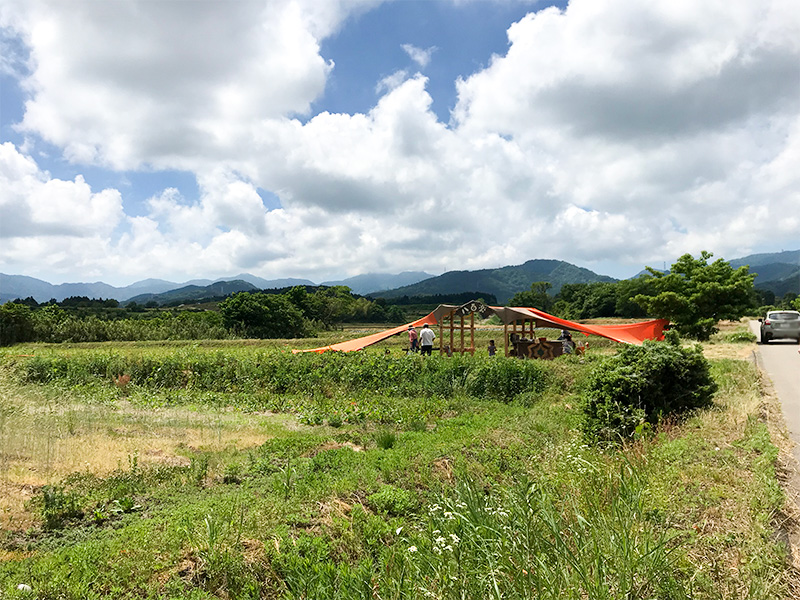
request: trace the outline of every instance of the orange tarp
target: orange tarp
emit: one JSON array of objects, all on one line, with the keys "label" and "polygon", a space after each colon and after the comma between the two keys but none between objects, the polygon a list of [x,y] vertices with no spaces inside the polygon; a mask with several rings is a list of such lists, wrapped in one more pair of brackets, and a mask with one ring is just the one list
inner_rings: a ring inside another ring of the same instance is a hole
[{"label": "orange tarp", "polygon": [[[559,318],[548,314],[535,308],[523,307],[490,307],[490,309],[506,323],[521,319],[535,320],[538,327],[552,327],[582,332],[587,335],[596,335],[622,343],[640,345],[647,339],[663,340],[663,331],[670,321],[663,319],[620,325],[585,325]],[[320,353],[331,351],[349,352],[362,349],[398,334],[406,332],[410,324],[417,328],[426,323],[433,325],[438,323],[435,315],[442,312],[439,307],[428,315],[410,323],[360,338],[326,346],[305,350],[292,350],[293,353],[311,352]]]},{"label": "orange tarp", "polygon": [[[665,319],[660,319],[636,323],[617,325],[590,325],[577,323],[556,317],[534,308],[526,307],[514,309],[530,313],[531,317],[537,319],[537,326],[540,321],[552,323],[559,328],[582,332],[587,335],[596,335],[619,342],[637,345],[641,345],[644,340],[663,340],[665,327],[670,323]],[[499,307],[490,307],[494,309],[503,310]]]},{"label": "orange tarp", "polygon": [[432,312],[429,315],[408,324],[400,326],[364,337],[335,344],[307,350],[292,350],[293,354],[304,352],[309,352],[322,353],[328,351],[334,351],[347,352],[364,349],[362,348],[372,345],[390,337],[406,331],[411,324],[416,327],[427,323],[430,325],[436,324],[436,320]]}]

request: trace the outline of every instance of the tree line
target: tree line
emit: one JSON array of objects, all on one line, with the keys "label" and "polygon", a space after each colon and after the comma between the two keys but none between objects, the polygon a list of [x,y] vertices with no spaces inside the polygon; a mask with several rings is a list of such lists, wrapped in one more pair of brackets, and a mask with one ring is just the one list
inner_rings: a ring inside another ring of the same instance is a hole
[{"label": "tree line", "polygon": [[[455,303],[473,299],[473,293],[395,299],[371,298],[354,295],[347,286],[320,287],[311,290],[302,285],[278,291],[240,292],[220,302],[217,310],[156,309],[137,306],[119,307],[116,300],[73,297],[40,305],[32,297],[0,305],[0,346],[32,341],[49,342],[79,342],[170,339],[269,338],[299,338],[346,322],[405,323],[408,319],[401,306],[410,306],[411,299]],[[754,276],[746,266],[735,269],[722,259],[711,262],[712,254],[704,251],[698,259],[689,254],[683,256],[665,273],[649,267],[646,274],[637,278],[614,282],[565,284],[556,295],[550,295],[551,283],[534,281],[530,289],[512,297],[507,305],[535,307],[557,316],[572,320],[606,317],[643,318],[667,318],[681,334],[701,341],[716,333],[718,320],[737,320],[747,314],[760,314],[771,308],[800,308],[800,301],[796,294],[786,294],[777,304],[773,293],[757,291],[753,285]]]},{"label": "tree line", "polygon": [[8,302],[0,306],[0,345],[6,346],[22,342],[87,342],[180,339],[216,339],[236,337],[279,338],[305,337],[345,322],[400,323],[405,322],[405,313],[397,306],[390,306],[382,299],[370,299],[352,294],[346,286],[319,288],[311,292],[300,286],[277,292],[240,292],[220,302],[217,310],[187,309],[161,309],[130,304],[121,308],[117,301],[76,297],[40,304],[32,298]]},{"label": "tree line", "polygon": [[703,251],[698,259],[687,253],[676,261],[666,273],[649,267],[646,273],[636,278],[614,282],[565,284],[556,296],[548,294],[551,287],[548,282],[534,282],[529,290],[517,294],[509,301],[509,305],[535,307],[560,317],[573,320],[607,317],[634,318],[668,318],[678,332],[693,339],[706,340],[716,331],[719,320],[736,320],[746,315],[758,315],[775,308],[800,310],[800,300],[796,294],[788,293],[779,301],[772,292],[754,289],[754,276],[746,265],[735,269],[722,259],[711,262],[713,254]]}]

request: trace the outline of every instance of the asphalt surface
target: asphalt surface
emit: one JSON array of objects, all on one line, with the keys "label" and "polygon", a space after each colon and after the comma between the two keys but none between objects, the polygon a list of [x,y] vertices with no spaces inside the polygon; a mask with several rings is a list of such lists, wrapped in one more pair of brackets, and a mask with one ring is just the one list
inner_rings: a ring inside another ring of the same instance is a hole
[{"label": "asphalt surface", "polygon": [[[789,436],[794,443],[793,452],[795,458],[800,464],[800,351],[800,346],[792,340],[778,340],[763,344],[758,344],[759,363],[761,367],[767,374],[772,382],[780,401]],[[750,328],[757,337],[759,336],[759,321],[750,321]]]}]

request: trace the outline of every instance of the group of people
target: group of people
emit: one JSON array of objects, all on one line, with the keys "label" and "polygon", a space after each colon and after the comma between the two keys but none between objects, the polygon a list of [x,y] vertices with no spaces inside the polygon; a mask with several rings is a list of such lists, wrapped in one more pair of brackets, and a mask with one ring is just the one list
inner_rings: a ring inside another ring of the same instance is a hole
[{"label": "group of people", "polygon": [[419,333],[418,333],[413,325],[409,325],[408,329],[410,353],[420,351],[422,355],[432,355],[433,341],[436,337],[434,331],[425,323]]}]

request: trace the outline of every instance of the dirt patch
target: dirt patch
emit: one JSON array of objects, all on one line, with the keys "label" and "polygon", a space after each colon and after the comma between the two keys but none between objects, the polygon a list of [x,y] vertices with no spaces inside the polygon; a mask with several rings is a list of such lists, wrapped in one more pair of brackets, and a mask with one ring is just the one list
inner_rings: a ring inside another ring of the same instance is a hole
[{"label": "dirt patch", "polygon": [[364,447],[358,445],[348,441],[342,442],[329,441],[319,447],[308,456],[316,455],[318,453],[326,451],[334,450],[346,447],[349,448],[355,452],[364,452]]}]

